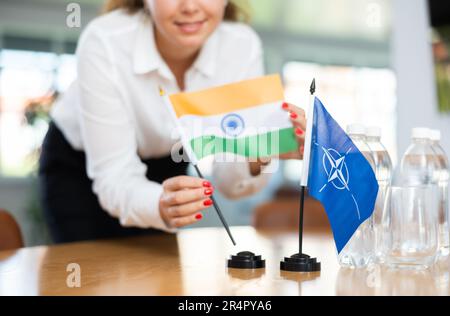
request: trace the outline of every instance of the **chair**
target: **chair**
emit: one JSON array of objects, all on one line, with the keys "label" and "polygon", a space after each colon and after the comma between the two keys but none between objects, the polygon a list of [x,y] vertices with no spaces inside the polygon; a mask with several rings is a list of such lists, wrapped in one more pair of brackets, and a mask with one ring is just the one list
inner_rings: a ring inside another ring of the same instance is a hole
[{"label": "chair", "polygon": [[11,250],[21,248],[24,246],[21,232],[19,227],[16,221],[11,214],[4,210],[0,210],[0,251],[5,250]]},{"label": "chair", "polygon": [[[294,231],[298,230],[298,220],[300,200],[300,195],[299,190],[293,190],[289,188],[281,188],[276,194],[273,200],[262,204],[255,208],[253,215],[253,226],[258,229],[266,230],[289,231]],[[331,230],[327,216],[321,204],[316,200],[307,196],[305,197],[304,212],[304,228]]]}]

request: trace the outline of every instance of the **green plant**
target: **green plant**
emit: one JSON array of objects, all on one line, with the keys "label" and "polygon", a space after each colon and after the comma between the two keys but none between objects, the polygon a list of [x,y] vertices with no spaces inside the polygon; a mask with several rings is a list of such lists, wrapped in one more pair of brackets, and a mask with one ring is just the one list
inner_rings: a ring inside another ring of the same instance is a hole
[{"label": "green plant", "polygon": [[446,26],[444,27],[440,27],[435,30],[435,37],[433,45],[433,51],[435,59],[435,70],[437,90],[438,101],[439,111],[442,113],[450,113],[450,43],[450,26]]}]

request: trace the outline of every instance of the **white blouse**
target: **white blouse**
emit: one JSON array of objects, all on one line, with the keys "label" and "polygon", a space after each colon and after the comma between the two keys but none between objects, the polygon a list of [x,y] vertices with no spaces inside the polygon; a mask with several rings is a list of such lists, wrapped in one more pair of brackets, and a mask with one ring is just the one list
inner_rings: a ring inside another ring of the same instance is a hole
[{"label": "white blouse", "polygon": [[[97,194],[101,206],[113,216],[120,220],[121,225],[172,231],[164,223],[159,214],[159,198],[162,192],[162,186],[145,178],[146,168],[141,159],[156,158],[169,155],[173,146],[179,141],[174,135],[174,124],[159,95],[158,86],[164,87],[168,93],[180,92],[175,77],[161,57],[155,45],[152,22],[149,15],[143,12],[130,15],[119,9],[97,18],[88,25],[82,34],[77,49],[78,79],[54,106],[51,117],[73,147],[86,153],[88,175],[93,181],[93,191]],[[262,75],[263,69],[261,42],[255,32],[245,24],[223,22],[206,42],[193,66],[186,73],[185,82],[186,92],[238,81]],[[216,162],[213,167],[213,185],[229,198],[238,198],[255,193],[267,184],[269,174],[264,174],[252,178],[247,162],[228,163]]]}]

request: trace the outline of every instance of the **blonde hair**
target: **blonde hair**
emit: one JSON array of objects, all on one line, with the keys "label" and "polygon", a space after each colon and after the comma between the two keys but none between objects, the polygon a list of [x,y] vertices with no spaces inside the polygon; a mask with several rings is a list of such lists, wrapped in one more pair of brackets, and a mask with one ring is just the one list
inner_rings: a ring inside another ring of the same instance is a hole
[{"label": "blonde hair", "polygon": [[[144,0],[107,0],[103,7],[102,13],[104,14],[117,9],[123,9],[132,14],[145,9]],[[233,2],[229,1],[225,9],[224,20],[238,22],[236,21],[244,22],[248,23],[250,18],[248,13],[243,10],[237,5]]]}]

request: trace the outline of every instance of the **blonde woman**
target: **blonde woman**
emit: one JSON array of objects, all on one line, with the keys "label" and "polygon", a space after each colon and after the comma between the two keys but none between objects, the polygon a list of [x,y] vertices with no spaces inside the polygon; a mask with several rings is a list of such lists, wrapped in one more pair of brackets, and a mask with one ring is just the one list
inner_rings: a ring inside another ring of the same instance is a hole
[{"label": "blonde woman", "polygon": [[[211,206],[214,189],[209,181],[186,175],[187,163],[175,163],[169,155],[176,141],[171,137],[174,126],[158,94],[158,86],[164,86],[169,93],[202,89],[263,75],[263,65],[261,43],[255,32],[247,25],[237,22],[240,11],[233,3],[225,0],[109,0],[106,5],[106,12],[88,25],[80,38],[77,50],[78,72],[77,80],[55,106],[52,112],[52,122],[43,145],[40,167],[43,208],[54,242],[64,242],[145,234],[164,231],[169,232],[201,220],[203,211]],[[269,175],[261,173],[262,162],[248,163],[215,163],[214,168],[215,185],[229,198],[238,198],[255,193],[266,185]],[[299,152],[294,156],[300,156],[305,120],[303,110],[285,103],[284,109],[290,112],[299,142]]]}]

